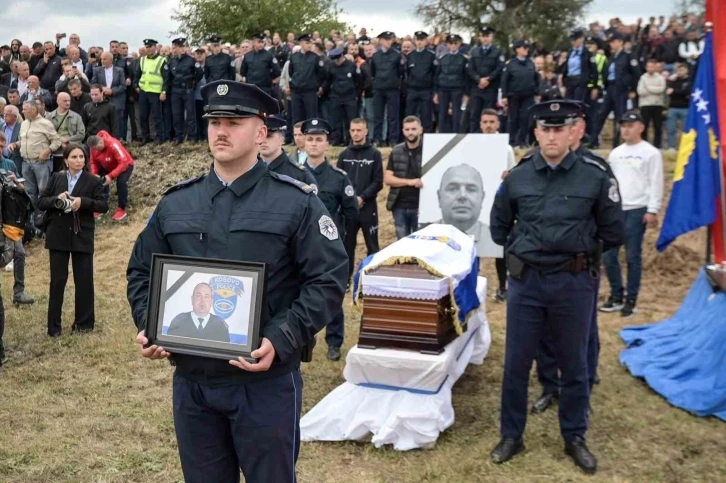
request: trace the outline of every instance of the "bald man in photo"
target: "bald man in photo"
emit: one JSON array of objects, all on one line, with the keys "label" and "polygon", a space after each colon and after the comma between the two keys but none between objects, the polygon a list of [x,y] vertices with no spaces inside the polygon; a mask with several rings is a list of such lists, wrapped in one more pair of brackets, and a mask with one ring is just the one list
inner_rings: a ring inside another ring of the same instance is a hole
[{"label": "bald man in photo", "polygon": [[472,237],[475,242],[479,256],[486,252],[486,248],[495,246],[490,234],[488,225],[479,221],[480,214],[485,196],[482,177],[479,171],[467,164],[460,164],[449,168],[444,172],[437,194],[442,215],[442,220],[437,222],[451,225]]},{"label": "bald man in photo", "polygon": [[190,312],[185,312],[178,315],[172,320],[168,330],[167,335],[212,340],[222,342],[230,342],[229,331],[228,324],[220,317],[210,312],[213,304],[213,292],[211,286],[206,283],[199,283],[194,288],[191,300],[193,310]]}]

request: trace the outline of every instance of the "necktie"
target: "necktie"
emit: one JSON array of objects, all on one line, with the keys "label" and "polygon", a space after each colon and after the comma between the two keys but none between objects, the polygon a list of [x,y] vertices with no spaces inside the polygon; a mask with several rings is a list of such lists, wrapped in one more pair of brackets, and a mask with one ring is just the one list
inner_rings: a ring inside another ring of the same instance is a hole
[{"label": "necktie", "polygon": [[199,330],[203,330],[203,326],[202,324],[204,320],[203,318],[198,318],[199,324],[198,328]]}]

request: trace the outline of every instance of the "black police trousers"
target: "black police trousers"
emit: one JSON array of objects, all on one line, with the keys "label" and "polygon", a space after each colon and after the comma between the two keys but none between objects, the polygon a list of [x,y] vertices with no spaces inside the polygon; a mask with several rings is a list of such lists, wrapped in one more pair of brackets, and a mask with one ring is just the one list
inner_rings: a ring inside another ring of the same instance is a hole
[{"label": "black police trousers", "polygon": [[530,128],[530,121],[531,117],[529,111],[530,107],[535,104],[534,96],[508,96],[509,144],[513,146],[524,146],[529,144],[528,136]]},{"label": "black police trousers", "polygon": [[[549,331],[545,331],[539,345],[536,357],[537,374],[539,380],[543,387],[543,393],[548,394],[559,394],[560,386],[560,379],[557,368],[556,349],[555,342],[552,335]],[[588,384],[591,392],[596,378],[600,347],[599,335],[597,319],[597,305],[599,286],[599,277],[597,283],[597,289],[595,290],[593,303],[595,308],[592,312],[587,351]]]},{"label": "black police trousers", "polygon": [[347,144],[348,132],[349,127],[352,120],[357,117],[357,105],[355,99],[344,100],[340,99],[331,99],[329,109],[329,120],[332,127],[332,132],[330,138],[330,144],[334,146]]},{"label": "black police trousers", "polygon": [[212,385],[196,382],[178,374],[174,374],[173,391],[173,415],[183,475],[186,483],[239,483],[241,469],[247,483],[292,483],[296,481],[295,468],[300,446],[300,433],[299,424],[302,400],[303,381],[298,369],[293,372],[269,379],[240,384]]},{"label": "black police trousers", "polygon": [[470,103],[469,133],[481,133],[480,124],[481,113],[484,109],[496,107],[497,97],[497,90],[491,88],[483,89],[473,88]]},{"label": "black police trousers", "polygon": [[582,102],[585,102],[589,100],[589,90],[586,85],[582,84],[582,76],[573,76],[568,78],[564,79],[564,84],[566,91],[566,99],[574,100]]},{"label": "black police trousers", "polygon": [[299,93],[293,92],[291,96],[292,124],[307,120],[318,116],[318,96],[316,91],[308,91]]},{"label": "black police trousers", "polygon": [[344,240],[344,245],[349,258],[349,273],[348,278],[349,284],[355,269],[355,263],[357,239],[358,231],[362,229],[363,236],[367,251],[367,257],[380,251],[378,235],[378,220],[375,202],[372,203],[373,210],[367,208],[367,204],[361,208],[358,219],[348,221],[346,227],[346,232]]},{"label": "black police trousers", "polygon": [[425,133],[432,133],[433,115],[433,95],[430,89],[419,90],[409,89],[406,94],[405,115],[406,116],[416,115],[420,119]]},{"label": "black police trousers", "polygon": [[591,323],[598,283],[587,270],[576,274],[568,272],[545,273],[526,267],[520,278],[510,276],[508,280],[507,321],[504,372],[502,387],[500,430],[503,437],[518,439],[524,434],[528,409],[528,387],[530,370],[542,337],[546,333],[551,334],[561,378],[559,413],[560,430],[565,441],[571,441],[577,437],[585,438],[588,422],[589,392],[587,362],[587,354]]},{"label": "black police trousers", "polygon": [[[462,100],[464,93],[463,89],[449,90],[441,89],[438,94],[439,129],[439,133],[458,133],[462,132],[462,126],[461,122],[463,111],[461,110],[462,104]],[[450,110],[451,115],[448,114]]]}]

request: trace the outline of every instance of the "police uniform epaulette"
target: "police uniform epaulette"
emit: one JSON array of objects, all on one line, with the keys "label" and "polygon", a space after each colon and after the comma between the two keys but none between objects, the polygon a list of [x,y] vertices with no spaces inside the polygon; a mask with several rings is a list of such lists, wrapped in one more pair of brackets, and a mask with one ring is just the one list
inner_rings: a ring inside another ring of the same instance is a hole
[{"label": "police uniform epaulette", "polygon": [[594,166],[595,166],[602,171],[605,172],[607,171],[605,167],[603,166],[597,161],[587,156],[583,156],[583,160],[588,164]]},{"label": "police uniform epaulette", "polygon": [[536,148],[527,152],[519,161],[515,167],[519,166],[531,160],[537,152]]},{"label": "police uniform epaulette", "polygon": [[289,176],[285,175],[279,174],[273,171],[269,171],[269,173],[273,179],[288,183],[295,186],[305,193],[309,194],[315,192],[315,187],[312,186],[297,180]]},{"label": "police uniform epaulette", "polygon": [[191,178],[183,181],[172,186],[163,192],[162,195],[163,196],[175,191],[193,184],[205,178],[207,175],[202,175],[195,178]]},{"label": "police uniform epaulette", "polygon": [[304,165],[299,164],[296,162],[288,158],[288,162],[294,166],[301,171],[305,171],[306,169]]},{"label": "police uniform epaulette", "polygon": [[331,164],[331,168],[339,173],[343,174],[347,176],[347,172],[346,171]]}]

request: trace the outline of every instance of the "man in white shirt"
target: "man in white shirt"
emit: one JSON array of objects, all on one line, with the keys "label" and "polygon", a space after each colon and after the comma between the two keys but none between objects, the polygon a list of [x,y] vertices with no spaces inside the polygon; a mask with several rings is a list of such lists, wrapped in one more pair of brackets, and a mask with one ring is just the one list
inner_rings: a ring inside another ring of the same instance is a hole
[{"label": "man in white shirt", "polygon": [[608,160],[619,184],[625,221],[625,247],[628,272],[627,279],[627,291],[624,290],[620,266],[618,261],[619,249],[611,249],[602,256],[611,288],[610,299],[599,309],[604,312],[620,311],[622,316],[628,317],[634,314],[641,280],[642,266],[642,244],[646,226],[654,229],[657,225],[657,215],[662,203],[664,187],[663,161],[660,151],[643,139],[644,126],[643,119],[638,111],[627,111],[620,120],[621,133],[624,143],[611,151]]}]

